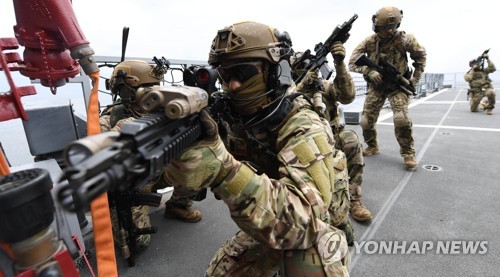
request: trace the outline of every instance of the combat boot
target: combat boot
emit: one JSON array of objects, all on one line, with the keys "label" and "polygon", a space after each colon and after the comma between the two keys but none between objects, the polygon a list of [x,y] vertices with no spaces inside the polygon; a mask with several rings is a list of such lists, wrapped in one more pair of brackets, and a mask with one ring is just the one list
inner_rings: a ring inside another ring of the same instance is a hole
[{"label": "combat boot", "polygon": [[373,217],[370,211],[358,200],[351,200],[351,205],[350,212],[353,218],[358,221],[360,222],[364,222],[372,220]]},{"label": "combat boot", "polygon": [[192,223],[200,221],[202,219],[202,215],[201,211],[195,209],[190,206],[185,207],[172,204],[167,202],[165,205],[164,216],[166,218],[174,218],[185,222],[189,222]]},{"label": "combat boot", "polygon": [[413,156],[408,156],[404,158],[404,162],[405,166],[409,169],[413,169],[417,167],[417,164]]},{"label": "combat boot", "polygon": [[492,115],[493,114],[491,109],[487,109],[486,111],[485,109],[486,114],[488,115]]},{"label": "combat boot", "polygon": [[378,147],[379,146],[369,146],[363,150],[363,156],[369,156],[380,153],[380,151]]}]

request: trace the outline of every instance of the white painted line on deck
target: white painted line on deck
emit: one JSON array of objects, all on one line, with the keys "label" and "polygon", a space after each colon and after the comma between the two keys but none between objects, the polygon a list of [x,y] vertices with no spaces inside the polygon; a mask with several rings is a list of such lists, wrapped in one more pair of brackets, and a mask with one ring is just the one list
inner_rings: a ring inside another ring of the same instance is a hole
[{"label": "white painted line on deck", "polygon": [[[418,124],[414,124],[413,127],[428,128],[450,129],[465,130],[477,131],[496,132],[500,132],[500,129],[496,128],[490,128],[474,127],[460,126],[440,125],[432,125]],[[394,125],[393,123],[385,122],[379,122],[378,125]]]},{"label": "white painted line on deck", "polygon": [[[454,101],[426,101],[419,104],[427,104],[425,105],[430,104],[452,104]],[[455,105],[456,104],[469,104],[469,101],[455,101]]]},{"label": "white painted line on deck", "polygon": [[[416,170],[412,170],[407,172],[398,184],[394,191],[391,194],[371,223],[370,225],[358,241],[360,242],[365,241],[371,241],[374,235],[378,230],[399,197],[401,193],[404,189],[413,175]],[[433,131],[424,144],[422,148],[415,158],[418,164],[429,147],[432,141],[438,132],[442,125],[445,120],[453,108],[454,104],[460,93],[457,93],[456,97]],[[362,251],[358,254],[354,253],[351,250],[350,257],[351,263],[349,271],[353,269],[359,259],[362,255]],[[431,97],[429,97],[413,102],[413,106],[417,105]],[[433,93],[433,97],[447,90],[446,89],[434,94]],[[412,106],[410,103],[410,107]],[[392,111],[391,114],[392,117]]]},{"label": "white painted line on deck", "polygon": [[[417,100],[409,104],[409,108],[411,108],[415,106],[423,103],[428,100],[433,98],[442,93],[447,91],[449,89],[444,89],[440,91],[432,94],[428,96]],[[392,110],[391,110],[386,113],[379,116],[377,123],[377,124],[393,116]],[[457,95],[459,94],[458,92]]]}]

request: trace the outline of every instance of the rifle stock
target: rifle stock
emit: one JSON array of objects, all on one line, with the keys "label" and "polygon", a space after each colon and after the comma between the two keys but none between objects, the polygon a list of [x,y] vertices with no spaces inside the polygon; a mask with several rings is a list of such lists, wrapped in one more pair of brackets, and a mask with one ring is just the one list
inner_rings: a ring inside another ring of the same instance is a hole
[{"label": "rifle stock", "polygon": [[391,83],[396,85],[405,92],[409,95],[416,96],[416,89],[412,83],[406,78],[403,75],[398,69],[388,62],[384,60],[381,61],[379,65],[370,60],[365,54],[361,54],[354,62],[357,66],[365,66],[380,73],[382,76],[383,83]]},{"label": "rifle stock", "polygon": [[328,61],[326,58],[328,54],[333,43],[339,41],[345,43],[348,39],[350,35],[349,32],[351,29],[354,22],[359,16],[355,13],[350,19],[342,24],[337,26],[333,31],[331,35],[326,39],[324,43],[320,42],[315,45],[315,55],[310,54],[310,50],[308,50],[310,55],[309,56],[311,62],[305,67],[305,72],[298,76],[294,81],[297,85],[303,79],[308,71],[312,70],[316,70],[320,69],[323,79],[327,80],[332,76],[333,71],[328,65]]}]

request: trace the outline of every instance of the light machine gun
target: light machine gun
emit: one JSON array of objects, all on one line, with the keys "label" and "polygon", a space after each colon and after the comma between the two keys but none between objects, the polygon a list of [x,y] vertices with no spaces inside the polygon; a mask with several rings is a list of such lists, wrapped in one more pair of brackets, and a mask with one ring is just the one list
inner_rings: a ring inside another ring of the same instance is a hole
[{"label": "light machine gun", "polygon": [[358,18],[358,14],[354,14],[350,19],[342,24],[337,26],[332,33],[326,40],[324,43],[321,42],[315,45],[314,52],[315,50],[315,55],[310,54],[310,50],[305,51],[303,56],[310,59],[310,63],[305,67],[305,71],[293,81],[297,84],[304,78],[308,71],[313,70],[320,70],[323,79],[328,80],[333,72],[333,71],[328,65],[328,61],[325,57],[330,53],[330,49],[334,42],[339,41],[345,43],[348,39],[350,35],[349,32],[351,30],[353,22]]},{"label": "light machine gun", "polygon": [[[369,59],[365,54],[361,54],[355,61],[355,65],[360,66],[366,66],[369,68],[378,72],[382,75],[382,82],[396,85],[405,92],[409,95],[416,96],[416,90],[414,86],[408,79],[409,76],[404,76],[398,69],[388,62],[384,60],[380,61],[380,64],[378,65]],[[411,75],[411,71],[409,71]]]}]

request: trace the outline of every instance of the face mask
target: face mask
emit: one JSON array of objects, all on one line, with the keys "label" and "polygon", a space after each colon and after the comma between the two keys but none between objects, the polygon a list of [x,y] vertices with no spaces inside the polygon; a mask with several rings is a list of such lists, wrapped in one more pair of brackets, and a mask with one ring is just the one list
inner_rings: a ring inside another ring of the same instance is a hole
[{"label": "face mask", "polygon": [[230,102],[234,110],[242,115],[249,115],[253,114],[258,111],[264,106],[271,102],[270,101],[269,97],[263,95],[266,91],[266,84],[264,80],[264,76],[262,72],[245,81],[238,89],[232,91],[226,86],[223,87],[230,97]]}]

